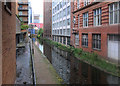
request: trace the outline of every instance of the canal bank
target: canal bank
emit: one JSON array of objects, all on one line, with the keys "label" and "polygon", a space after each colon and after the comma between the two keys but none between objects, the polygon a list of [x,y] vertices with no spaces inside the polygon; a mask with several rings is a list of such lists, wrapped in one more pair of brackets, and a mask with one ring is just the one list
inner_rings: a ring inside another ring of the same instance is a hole
[{"label": "canal bank", "polygon": [[63,79],[64,83],[71,84],[83,84],[81,85],[86,84],[110,84],[108,85],[114,84],[118,84],[116,85],[120,84],[120,78],[103,71],[98,69],[99,68],[97,68],[86,63],[71,55],[71,53],[60,49],[58,47],[54,46],[47,42],[42,40],[37,41],[36,39],[35,44],[39,49],[46,57],[52,65],[61,78]]},{"label": "canal bank", "polygon": [[35,72],[36,78],[36,84],[61,84],[62,82],[62,80],[56,72],[52,65],[50,63],[47,59],[42,53],[39,49],[39,47],[37,47],[34,43],[34,59],[33,57],[34,61]]},{"label": "canal bank", "polygon": [[92,53],[86,52],[81,49],[76,48],[68,46],[66,46],[57,42],[54,42],[54,41],[42,38],[39,40],[43,40],[47,43],[53,46],[55,46],[60,49],[64,51],[66,51],[72,53],[73,56],[79,59],[79,60],[84,62],[97,68],[100,70],[116,76],[120,77],[120,65],[118,64],[113,63],[101,58],[100,56],[93,52]]},{"label": "canal bank", "polygon": [[20,51],[19,55],[17,55],[16,62],[16,80],[15,84],[21,84],[22,85],[27,84],[31,84],[32,86],[33,82],[32,73],[31,66],[30,51],[29,43],[25,43],[25,49],[23,50],[20,49],[19,51]]}]

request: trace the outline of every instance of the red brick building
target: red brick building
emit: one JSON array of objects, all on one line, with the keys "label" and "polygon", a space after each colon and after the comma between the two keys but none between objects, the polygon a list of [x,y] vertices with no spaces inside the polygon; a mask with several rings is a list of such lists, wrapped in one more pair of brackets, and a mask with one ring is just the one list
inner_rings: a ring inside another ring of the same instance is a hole
[{"label": "red brick building", "polygon": [[85,51],[92,52],[96,52],[96,53],[104,58],[109,58],[116,61],[120,60],[120,53],[119,55],[120,49],[119,51],[120,47],[120,2],[96,2],[93,0],[90,1],[92,2],[87,2],[90,0],[75,0],[73,3],[73,12],[72,10],[73,16],[73,22],[71,22],[72,28],[73,29],[71,33],[71,44],[76,47],[79,48],[81,48]]},{"label": "red brick building", "polygon": [[52,35],[52,1],[51,0],[48,2],[44,0],[44,9],[43,7],[44,11],[44,18],[43,22],[44,22],[43,28],[44,32],[43,35],[46,39],[47,38],[51,39]]},{"label": "red brick building", "polygon": [[24,22],[24,25],[28,25],[28,15],[29,17],[28,13],[29,7],[28,9],[29,4],[28,0],[19,0],[18,4],[17,8],[18,6],[18,14],[22,22]]},{"label": "red brick building", "polygon": [[1,2],[0,0],[0,85],[3,84],[13,84],[15,83],[16,75],[16,14],[15,16],[16,12],[16,3],[14,2]]}]

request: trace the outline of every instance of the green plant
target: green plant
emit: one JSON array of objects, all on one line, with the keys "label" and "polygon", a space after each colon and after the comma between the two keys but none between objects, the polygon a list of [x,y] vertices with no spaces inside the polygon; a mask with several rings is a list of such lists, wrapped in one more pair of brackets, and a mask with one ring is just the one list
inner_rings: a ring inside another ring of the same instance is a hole
[{"label": "green plant", "polygon": [[37,34],[37,38],[39,38],[43,36],[43,30],[44,29],[40,28]]},{"label": "green plant", "polygon": [[25,30],[29,28],[29,26],[27,25],[21,25],[21,30]]}]

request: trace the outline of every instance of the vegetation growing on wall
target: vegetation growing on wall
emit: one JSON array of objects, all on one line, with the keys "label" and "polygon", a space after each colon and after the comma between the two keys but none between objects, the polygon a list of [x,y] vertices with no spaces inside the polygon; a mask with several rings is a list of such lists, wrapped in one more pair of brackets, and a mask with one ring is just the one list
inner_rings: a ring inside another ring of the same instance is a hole
[{"label": "vegetation growing on wall", "polygon": [[86,52],[79,48],[80,49],[68,46],[66,46],[57,42],[51,41],[53,40],[43,39],[45,41],[49,44],[53,45],[57,47],[62,50],[67,51],[71,53],[77,58],[80,60],[92,65],[100,69],[101,70],[102,70],[116,76],[119,76],[120,78],[120,66],[109,62],[107,60],[100,58],[100,56],[93,52],[93,53]]}]

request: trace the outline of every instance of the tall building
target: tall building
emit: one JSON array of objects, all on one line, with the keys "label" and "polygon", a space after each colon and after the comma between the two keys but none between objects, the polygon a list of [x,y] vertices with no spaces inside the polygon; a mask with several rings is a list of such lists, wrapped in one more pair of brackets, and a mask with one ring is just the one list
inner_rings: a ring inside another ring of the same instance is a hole
[{"label": "tall building", "polygon": [[117,61],[120,60],[120,24],[120,2],[106,2],[108,1],[100,2],[94,2],[97,0],[91,0],[91,2],[86,2],[89,0],[75,0],[74,3],[73,14],[73,18],[74,24],[72,21],[72,27],[73,29],[71,35],[71,44],[76,47],[78,48],[82,48],[85,51],[91,52],[95,52],[99,55],[107,59],[109,59],[113,61]]},{"label": "tall building", "polygon": [[52,32],[53,40],[57,42],[59,42],[66,45],[70,45],[70,39],[71,33],[70,35],[71,31],[71,4],[70,0],[67,1],[63,0],[65,1],[61,0],[56,0],[58,1],[54,0],[52,2]]},{"label": "tall building", "polygon": [[28,7],[29,5],[28,0],[24,0],[23,2],[23,0],[19,0],[18,5],[19,5],[18,10],[19,13],[18,14],[20,18],[20,20],[24,22],[24,25],[28,25],[28,14],[29,8]]},{"label": "tall building", "polygon": [[38,14],[34,14],[33,17],[33,23],[40,23],[40,15]]},{"label": "tall building", "polygon": [[51,1],[51,2],[45,2],[44,0],[44,22],[43,20],[44,24],[43,27],[44,31],[43,35],[45,38],[52,39],[51,37],[52,37],[52,0]]},{"label": "tall building", "polygon": [[29,14],[28,20],[29,24],[34,22],[32,21],[33,19],[33,14],[31,5],[31,1],[29,1],[29,12],[28,16]]},{"label": "tall building", "polygon": [[14,2],[1,2],[0,0],[0,86],[2,86],[2,84],[15,84],[16,74],[16,14],[15,16],[16,12],[16,3]]}]

